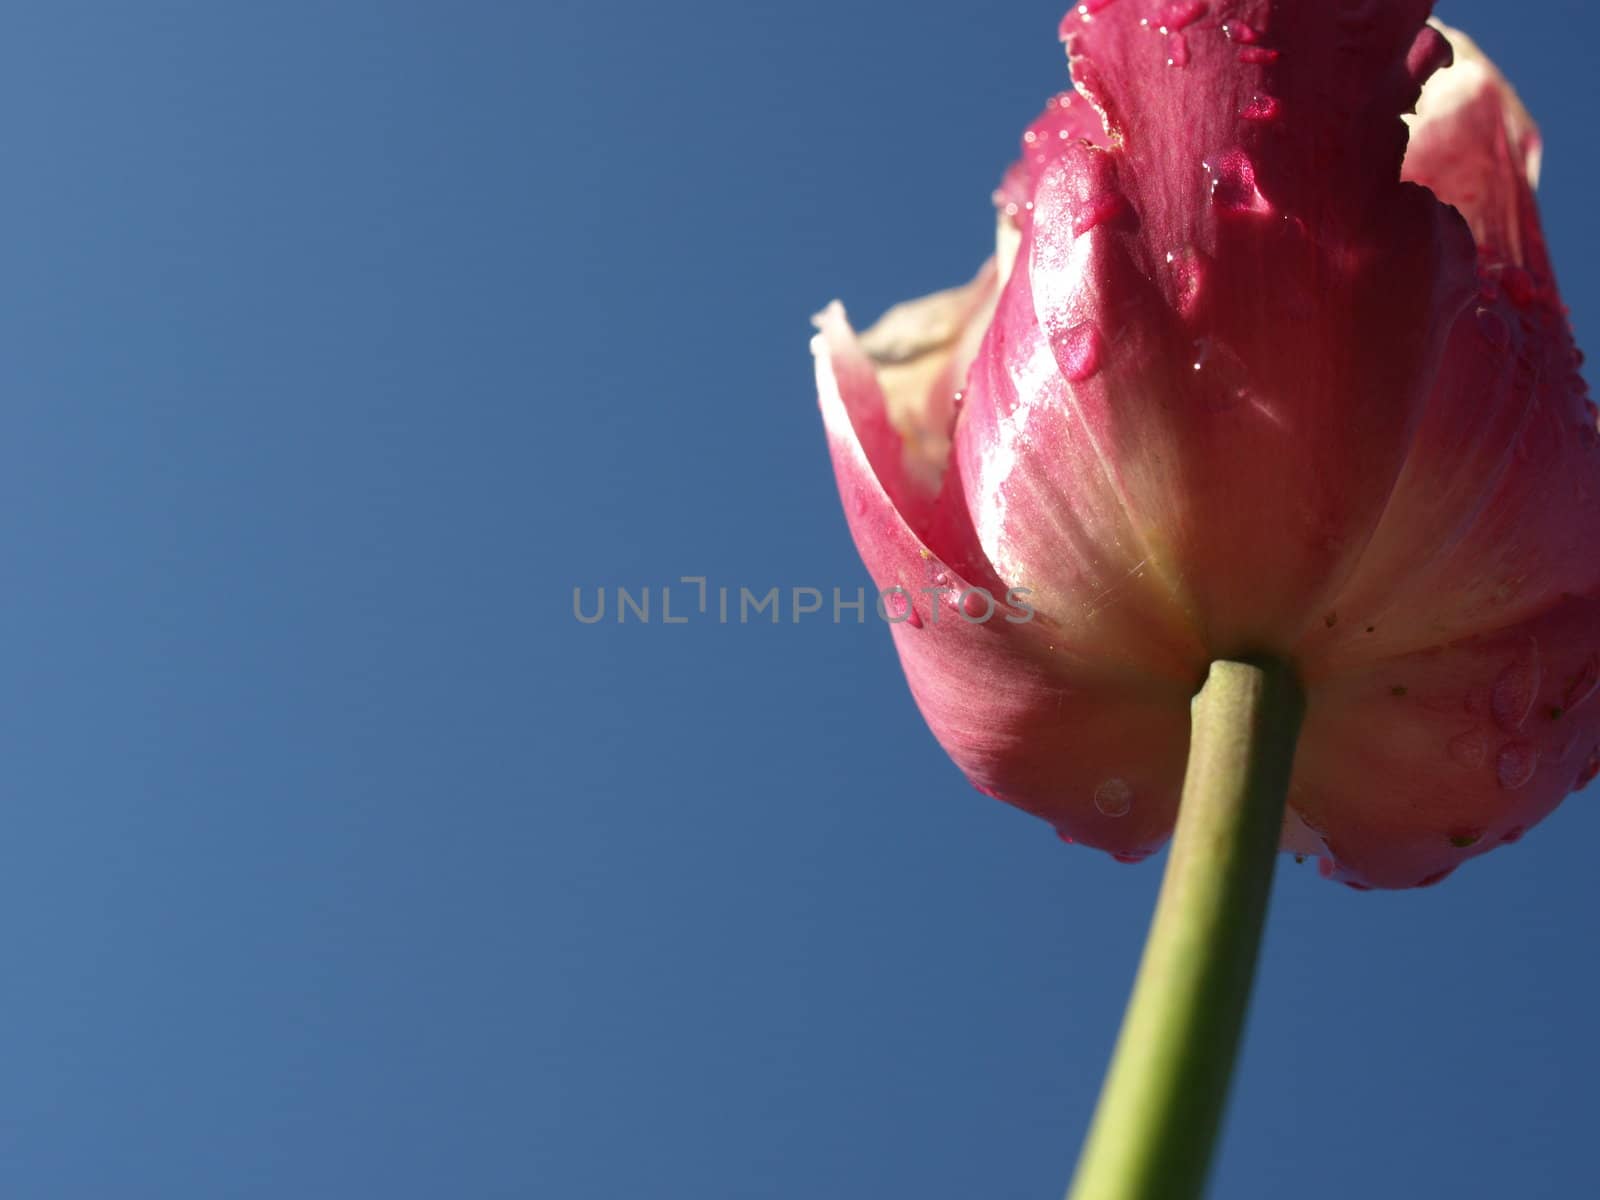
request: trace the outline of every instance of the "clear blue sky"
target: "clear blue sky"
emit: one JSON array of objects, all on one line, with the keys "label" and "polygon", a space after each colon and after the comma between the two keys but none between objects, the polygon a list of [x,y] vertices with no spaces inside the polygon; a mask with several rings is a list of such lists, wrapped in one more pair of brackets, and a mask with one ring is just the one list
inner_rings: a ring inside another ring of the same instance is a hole
[{"label": "clear blue sky", "polygon": [[[1045,826],[970,792],[922,727],[879,625],[578,625],[570,589],[709,576],[713,585],[852,587],[866,582],[841,518],[812,391],[806,316],[838,294],[857,316],[966,277],[988,250],[990,189],[1043,98],[1067,81],[1054,30],[1062,2],[575,3],[51,3],[8,6],[0,81],[5,143],[0,519],[6,665],[0,689],[0,1194],[20,1200],[595,1198],[942,1200],[1055,1197],[1066,1181],[1121,1010],[1160,873],[1060,845]],[[1600,794],[1591,788],[1530,835],[1428,892],[1358,895],[1284,862],[1217,1184],[1218,1197],[1575,1197],[1593,1187]],[[1517,80],[1547,134],[1544,210],[1581,342],[1600,336],[1594,9],[1446,0],[1440,14],[1471,29]]]}]

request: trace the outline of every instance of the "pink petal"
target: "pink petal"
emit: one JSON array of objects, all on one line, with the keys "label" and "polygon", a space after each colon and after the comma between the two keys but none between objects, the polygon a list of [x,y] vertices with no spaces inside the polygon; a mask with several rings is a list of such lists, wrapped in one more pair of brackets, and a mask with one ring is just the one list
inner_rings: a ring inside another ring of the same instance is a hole
[{"label": "pink petal", "polygon": [[1527,621],[1569,594],[1596,595],[1600,590],[1600,437],[1564,314],[1548,302],[1516,304],[1501,291],[1459,317],[1394,495],[1357,568],[1329,600],[1325,622],[1312,625],[1296,650],[1304,672],[1311,681],[1362,664]]},{"label": "pink petal", "polygon": [[[1004,291],[990,331],[973,364],[965,405],[956,430],[956,456],[978,541],[999,578],[1032,591],[1034,604],[1055,622],[1062,637],[1128,669],[1193,686],[1203,678],[1208,660],[1182,595],[1167,568],[1171,551],[1135,527],[1128,512],[1121,464],[1097,446],[1092,418],[1120,382],[1119,372],[1099,367],[1113,353],[1090,315],[1064,314],[1049,336],[1036,317],[1032,284],[1051,278],[1038,272],[1016,271]],[[1041,230],[1036,225],[1023,234],[1023,254],[1028,254]],[[1055,166],[1040,187],[1048,193],[1061,169]],[[1102,155],[1077,142],[1076,156]]]},{"label": "pink petal", "polygon": [[[918,536],[891,498],[888,486],[906,487],[884,432],[888,424],[879,380],[837,305],[818,319],[822,331],[813,342],[820,400],[840,493],[855,542],[877,588],[904,587],[911,597],[914,615],[891,626],[911,689],[930,727],[951,758],[979,789],[1043,817],[1071,838],[1126,855],[1143,856],[1158,847],[1169,832],[1184,768],[1190,682],[1146,679],[1099,653],[1099,645],[1069,643],[1048,617],[1001,603],[987,621],[961,609],[962,592],[993,571],[985,562],[969,573],[942,557]],[[876,470],[866,437],[874,437],[888,477]],[[996,581],[992,596],[1003,602],[1005,584]],[[941,596],[921,592],[921,588],[947,588]]]},{"label": "pink petal", "polygon": [[1305,728],[1297,754],[1290,801],[1306,824],[1322,834],[1335,872],[1342,878],[1380,887],[1413,887],[1470,857],[1516,838],[1543,818],[1571,791],[1592,777],[1600,755],[1600,663],[1594,632],[1600,619],[1600,600],[1574,597],[1515,627],[1370,665],[1311,687]]},{"label": "pink petal", "polygon": [[[1109,150],[1073,140],[1037,180],[1028,262],[1032,314],[1008,301],[1023,272],[1013,273],[985,355],[1009,343],[1045,340],[1053,350],[1076,444],[1066,451],[1045,437],[1020,439],[1011,470],[1055,479],[1061,502],[1101,540],[1118,508],[1128,532],[1121,545],[1180,602],[1213,657],[1292,642],[1322,610],[1330,583],[1348,571],[1371,534],[1398,476],[1446,333],[1475,286],[1472,246],[1460,221],[1421,190],[1397,182],[1405,130],[1398,117],[1418,93],[1406,60],[1427,6],[1409,2],[1373,6],[1365,23],[1349,24],[1340,6],[1221,2],[1170,7],[1120,0],[1067,24],[1075,76],[1107,116]],[[984,458],[1007,461],[997,432],[984,444],[958,429],[959,454],[974,479]],[[999,466],[989,465],[979,497],[994,493]],[[1175,36],[1184,39],[1183,65],[1167,66]]]},{"label": "pink petal", "polygon": [[1474,42],[1462,32],[1441,26],[1455,63],[1432,77],[1419,100],[1403,168],[1404,177],[1430,188],[1443,202],[1455,206],[1468,221],[1481,254],[1490,261],[1514,264],[1549,278],[1549,263],[1533,193],[1538,180],[1542,147],[1539,132],[1514,90]]},{"label": "pink petal", "polygon": [[1036,184],[1046,168],[1061,157],[1073,141],[1083,140],[1099,145],[1105,145],[1106,137],[1099,113],[1082,97],[1070,90],[1050,97],[1043,111],[1022,135],[1020,157],[1007,171],[994,195],[996,208],[1020,228],[1028,223]]}]

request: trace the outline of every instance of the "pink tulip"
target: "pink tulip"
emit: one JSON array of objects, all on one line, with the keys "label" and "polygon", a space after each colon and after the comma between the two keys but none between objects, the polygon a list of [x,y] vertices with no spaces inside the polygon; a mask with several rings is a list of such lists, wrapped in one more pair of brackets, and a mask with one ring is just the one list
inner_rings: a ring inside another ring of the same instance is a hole
[{"label": "pink tulip", "polygon": [[[813,346],[828,441],[852,535],[877,585],[910,588],[916,611],[892,630],[914,696],[939,742],[978,789],[1047,819],[1064,837],[1129,857],[1147,856],[1171,835],[1189,745],[1189,702],[1212,660],[1265,654],[1293,664],[1307,698],[1281,847],[1321,857],[1325,873],[1362,888],[1430,885],[1468,858],[1519,837],[1600,768],[1600,435],[1534,206],[1540,137],[1512,89],[1469,39],[1426,22],[1428,1],[1086,0],[1061,25],[1078,91],[1051,99],[998,192],[999,250],[967,286],[899,306],[858,338],[836,303],[821,315]],[[1003,602],[989,620],[962,619],[960,588],[1024,589],[1033,619]]]}]

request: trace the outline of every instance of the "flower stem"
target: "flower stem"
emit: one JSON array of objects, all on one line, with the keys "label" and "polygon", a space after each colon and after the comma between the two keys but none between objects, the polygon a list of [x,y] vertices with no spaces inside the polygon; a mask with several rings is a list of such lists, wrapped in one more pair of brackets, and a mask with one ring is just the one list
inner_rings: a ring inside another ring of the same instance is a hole
[{"label": "flower stem", "polygon": [[1185,1200],[1202,1194],[1243,1024],[1275,865],[1294,752],[1304,708],[1303,695],[1291,671],[1281,663],[1216,661],[1191,707],[1192,727],[1188,764],[1170,855],[1134,988],[1068,1200]]}]

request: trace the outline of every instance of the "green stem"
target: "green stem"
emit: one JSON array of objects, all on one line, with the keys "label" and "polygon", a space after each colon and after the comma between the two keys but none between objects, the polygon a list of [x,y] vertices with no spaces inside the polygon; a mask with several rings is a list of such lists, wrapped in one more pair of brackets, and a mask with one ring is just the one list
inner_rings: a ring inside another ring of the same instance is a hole
[{"label": "green stem", "polygon": [[1216,661],[1193,703],[1189,758],[1170,856],[1130,1002],[1068,1200],[1187,1200],[1202,1194],[1246,1012],[1278,847],[1295,746],[1303,712],[1303,695],[1291,672],[1282,664]]}]

